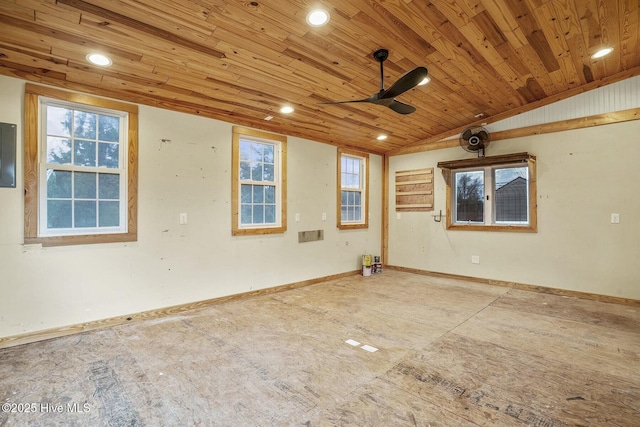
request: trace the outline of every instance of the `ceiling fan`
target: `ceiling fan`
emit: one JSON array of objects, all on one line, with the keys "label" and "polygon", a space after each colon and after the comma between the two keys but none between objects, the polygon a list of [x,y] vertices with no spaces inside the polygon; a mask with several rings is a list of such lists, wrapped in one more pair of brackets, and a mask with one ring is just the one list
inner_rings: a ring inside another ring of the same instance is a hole
[{"label": "ceiling fan", "polygon": [[424,67],[417,67],[409,71],[400,77],[390,88],[385,90],[384,85],[384,68],[383,63],[388,57],[388,49],[379,49],[373,53],[373,57],[380,63],[380,75],[381,79],[380,86],[380,91],[367,98],[354,100],[327,102],[323,102],[320,104],[337,104],[357,102],[366,102],[385,106],[400,114],[409,114],[417,110],[416,108],[408,104],[396,100],[395,98],[405,92],[413,88],[423,81],[428,76],[428,70]]}]

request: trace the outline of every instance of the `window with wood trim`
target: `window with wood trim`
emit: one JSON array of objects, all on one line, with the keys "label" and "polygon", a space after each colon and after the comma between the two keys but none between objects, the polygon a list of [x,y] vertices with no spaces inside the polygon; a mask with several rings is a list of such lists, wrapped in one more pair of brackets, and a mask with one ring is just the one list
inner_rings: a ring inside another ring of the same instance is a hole
[{"label": "window with wood trim", "polygon": [[286,231],[286,137],[265,132],[238,127],[233,127],[232,168],[232,234],[237,235],[282,233]]},{"label": "window with wood trim", "polygon": [[514,231],[533,232],[537,231],[536,199],[536,176],[535,157],[527,153],[519,153],[511,155],[506,155],[439,163],[447,184],[447,229],[500,231]]},{"label": "window with wood trim", "polygon": [[368,228],[369,170],[368,164],[369,158],[368,154],[338,148],[338,173],[337,204],[338,210],[337,214],[338,222],[337,226],[341,229]]},{"label": "window with wood trim", "polygon": [[25,92],[25,243],[40,243],[46,246],[136,241],[137,237],[137,106],[87,95],[27,84]]}]

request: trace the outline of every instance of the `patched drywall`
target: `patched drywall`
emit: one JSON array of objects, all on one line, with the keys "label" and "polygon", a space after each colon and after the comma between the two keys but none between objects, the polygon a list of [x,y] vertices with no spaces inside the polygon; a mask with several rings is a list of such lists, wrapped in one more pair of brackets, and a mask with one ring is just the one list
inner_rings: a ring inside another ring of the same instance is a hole
[{"label": "patched drywall", "polygon": [[[622,123],[493,142],[487,151],[487,156],[525,151],[537,155],[538,233],[522,233],[446,230],[445,221],[435,222],[432,213],[402,213],[401,218],[397,218],[393,197],[390,198],[389,264],[418,269],[630,298],[640,299],[640,269],[637,264],[640,254],[640,200],[637,196],[640,172],[636,162],[640,157],[640,120]],[[436,164],[440,161],[455,160],[474,156],[459,148],[446,149],[390,158],[389,176],[393,178],[395,171],[432,167],[436,168],[434,213],[446,212],[444,179]],[[620,214],[620,224],[611,224],[611,213]],[[472,264],[471,259],[475,255],[480,257],[480,264]],[[390,181],[390,194],[395,193],[394,184]]]},{"label": "patched drywall", "polygon": [[[0,187],[0,337],[10,336],[224,296],[357,270],[362,253],[379,253],[381,245],[381,208],[382,164],[380,156],[370,156],[370,224],[367,230],[339,231],[336,227],[336,195],[337,147],[293,137],[288,137],[288,230],[285,234],[232,237],[231,232],[231,124],[190,115],[144,106],[139,106],[139,197],[137,242],[44,248],[23,246],[23,113],[24,81],[0,76],[0,122],[18,123],[18,179],[16,189]],[[324,241],[298,244],[298,231],[324,229]],[[187,224],[179,224],[180,213],[187,213]],[[300,221],[295,221],[295,213],[300,213]]]}]

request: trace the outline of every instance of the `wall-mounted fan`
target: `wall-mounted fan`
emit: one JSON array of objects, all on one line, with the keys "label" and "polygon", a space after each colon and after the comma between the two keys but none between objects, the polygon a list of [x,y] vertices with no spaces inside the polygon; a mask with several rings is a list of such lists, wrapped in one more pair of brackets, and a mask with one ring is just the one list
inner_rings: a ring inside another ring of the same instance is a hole
[{"label": "wall-mounted fan", "polygon": [[413,88],[423,81],[428,76],[428,70],[424,67],[417,67],[407,72],[398,79],[390,88],[385,90],[384,85],[384,68],[383,63],[388,57],[388,50],[384,49],[379,49],[373,53],[373,57],[380,63],[380,74],[381,80],[380,87],[380,91],[367,98],[354,100],[329,102],[323,102],[320,104],[337,104],[357,102],[366,102],[385,106],[400,114],[409,114],[415,111],[416,108],[408,104],[396,100],[395,97]]},{"label": "wall-mounted fan", "polygon": [[485,128],[477,126],[475,127],[472,126],[464,130],[460,135],[459,142],[461,147],[468,152],[474,152],[478,154],[478,157],[484,157],[486,148],[489,146],[490,140],[490,134]]}]

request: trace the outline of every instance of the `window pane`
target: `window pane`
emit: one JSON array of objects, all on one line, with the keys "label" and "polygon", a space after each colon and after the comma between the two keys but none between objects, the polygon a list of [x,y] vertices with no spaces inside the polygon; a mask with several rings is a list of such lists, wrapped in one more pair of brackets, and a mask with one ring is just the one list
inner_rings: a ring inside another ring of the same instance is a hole
[{"label": "window pane", "polygon": [[341,221],[346,221],[347,219],[347,207],[343,205],[341,208]]},{"label": "window pane", "polygon": [[361,204],[361,193],[359,192],[354,192],[354,204],[358,206],[362,205]]},{"label": "window pane", "polygon": [[459,172],[455,174],[456,216],[456,222],[484,222],[484,171],[470,171],[468,172]]},{"label": "window pane", "polygon": [[528,167],[517,167],[515,168],[494,169],[494,195],[495,218],[496,222],[519,223],[528,223]]},{"label": "window pane", "polygon": [[98,167],[119,168],[119,144],[109,143],[99,143],[98,150]]},{"label": "window pane", "polygon": [[99,227],[115,227],[120,226],[120,205],[118,201],[99,201]]},{"label": "window pane", "polygon": [[362,219],[361,212],[361,208],[360,206],[356,206],[354,209],[354,221],[361,221]]},{"label": "window pane", "polygon": [[256,224],[260,224],[264,223],[264,206],[262,205],[254,205],[253,208],[253,223]]},{"label": "window pane", "polygon": [[[74,198],[89,199],[95,199],[97,191],[96,190],[96,173],[84,173],[74,172]],[[95,207],[94,209],[94,217],[95,215]]]},{"label": "window pane", "polygon": [[72,194],[72,172],[53,170],[47,170],[47,198],[71,198]]},{"label": "window pane", "polygon": [[80,140],[75,140],[74,159],[74,164],[82,166],[96,166],[96,142],[92,141]]},{"label": "window pane", "polygon": [[51,137],[47,137],[47,162],[55,164],[71,164],[71,140],[69,139]]},{"label": "window pane", "polygon": [[244,184],[242,185],[241,186],[241,203],[251,203],[252,199],[252,186],[250,185]]},{"label": "window pane", "polygon": [[47,135],[64,136],[71,137],[71,126],[72,110],[64,108],[52,106],[47,106],[47,129],[46,131]]},{"label": "window pane", "polygon": [[263,162],[273,164],[275,159],[274,154],[275,147],[272,145],[265,145],[264,147],[263,158]]},{"label": "window pane", "polygon": [[275,198],[276,194],[275,187],[273,186],[265,186],[265,202],[268,203],[275,203]]},{"label": "window pane", "polygon": [[96,227],[96,201],[74,201],[74,227]]},{"label": "window pane", "polygon": [[98,139],[102,141],[114,142],[118,142],[120,138],[120,118],[111,116],[99,115],[98,118],[99,124],[99,128]]},{"label": "window pane", "polygon": [[252,205],[248,204],[242,204],[241,207],[241,224],[251,224],[252,222]]},{"label": "window pane", "polygon": [[262,162],[263,156],[263,144],[255,142],[251,144],[251,160],[254,162]]},{"label": "window pane", "polygon": [[348,200],[347,204],[350,206],[353,206],[355,203],[355,193],[350,191],[349,193],[348,191]]},{"label": "window pane", "polygon": [[74,138],[83,138],[95,140],[97,135],[96,128],[96,114],[87,112],[81,111],[76,110],[74,116]]},{"label": "window pane", "polygon": [[249,162],[243,161],[241,162],[240,163],[240,180],[250,180],[251,178],[251,166]]},{"label": "window pane", "polygon": [[263,167],[262,163],[252,163],[251,174],[251,179],[255,181],[262,181],[263,179]]},{"label": "window pane", "polygon": [[253,187],[253,202],[254,204],[259,203],[264,203],[264,190],[262,186],[258,185],[254,186]]},{"label": "window pane", "polygon": [[246,141],[241,140],[239,146],[240,150],[239,157],[241,161],[246,161],[250,160],[251,156],[250,154],[251,152],[251,143]]},{"label": "window pane", "polygon": [[347,221],[353,221],[354,214],[354,210],[353,207],[349,206],[347,209]]},{"label": "window pane", "polygon": [[275,223],[276,221],[276,209],[275,205],[271,204],[269,205],[265,205],[265,223]]},{"label": "window pane", "polygon": [[264,176],[263,174],[264,181],[268,181],[271,182],[275,181],[274,166],[273,164],[264,164]]},{"label": "window pane", "polygon": [[341,194],[341,203],[343,206],[347,204],[348,193],[350,192],[346,191],[342,191]]},{"label": "window pane", "polygon": [[120,175],[114,174],[99,174],[99,199],[120,199]]},{"label": "window pane", "polygon": [[72,204],[71,200],[47,200],[47,224],[48,228],[71,228],[72,208]]}]

